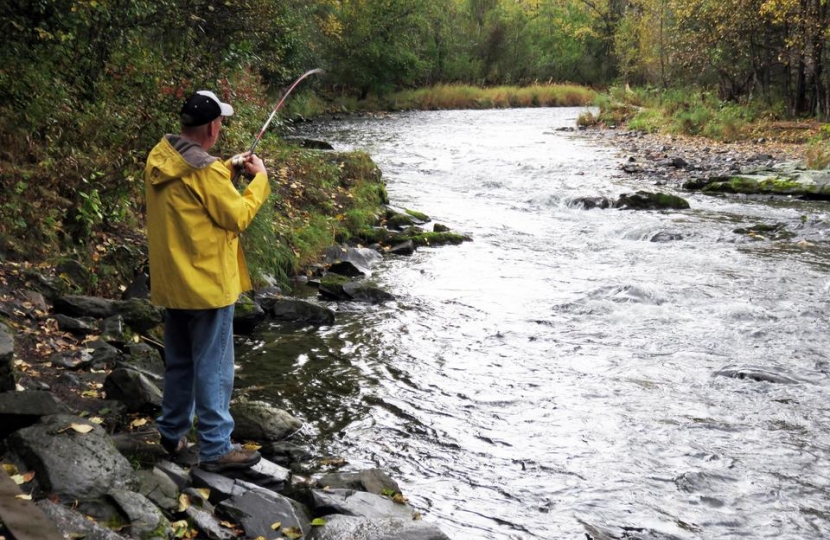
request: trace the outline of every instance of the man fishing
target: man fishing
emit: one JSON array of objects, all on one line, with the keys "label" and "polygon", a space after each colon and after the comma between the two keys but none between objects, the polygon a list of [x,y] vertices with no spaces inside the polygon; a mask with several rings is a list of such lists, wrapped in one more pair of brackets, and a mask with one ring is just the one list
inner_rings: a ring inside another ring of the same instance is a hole
[{"label": "man fishing", "polygon": [[188,450],[186,436],[197,418],[199,468],[213,472],[252,467],[261,460],[260,453],[231,443],[234,422],[229,410],[234,378],[234,351],[232,331],[235,302],[241,293],[253,288],[239,243],[239,234],[246,229],[271,191],[263,161],[251,152],[243,153],[237,167],[253,177],[241,195],[231,182],[235,167],[230,160],[223,162],[208,153],[218,140],[224,118],[233,115],[233,108],[209,91],[199,91],[189,96],[180,110],[180,135],[166,134],[148,155],[145,171],[147,223],[152,303],[165,307],[164,347],[166,368],[164,377],[162,411],[156,422],[163,448],[175,458]]}]

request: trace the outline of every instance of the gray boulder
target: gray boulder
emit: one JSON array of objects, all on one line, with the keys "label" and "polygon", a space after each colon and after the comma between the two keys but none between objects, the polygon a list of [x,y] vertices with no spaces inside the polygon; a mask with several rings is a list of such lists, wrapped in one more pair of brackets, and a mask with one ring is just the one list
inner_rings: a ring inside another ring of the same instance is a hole
[{"label": "gray boulder", "polygon": [[122,402],[129,412],[146,412],[151,413],[160,409],[162,401],[162,392],[157,384],[153,380],[153,375],[126,367],[117,367],[105,379],[103,388],[108,399]]},{"label": "gray boulder", "polygon": [[357,275],[370,276],[371,272],[370,268],[376,263],[382,260],[382,256],[376,251],[368,248],[357,248],[338,246],[332,246],[327,248],[323,256],[323,262],[330,266],[330,271],[344,275]]},{"label": "gray boulder", "polygon": [[332,473],[324,475],[317,480],[317,485],[323,487],[336,488],[340,488],[363,491],[380,495],[387,492],[400,493],[401,491],[399,485],[386,473],[379,469],[375,468],[373,469],[367,469],[356,472],[348,472]]},{"label": "gray boulder", "polygon": [[203,534],[210,540],[231,540],[237,537],[231,530],[220,524],[220,522],[213,514],[195,506],[189,506],[185,512],[193,526]]},{"label": "gray boulder", "polygon": [[[304,512],[298,510],[294,501],[276,493],[269,493],[248,491],[220,503],[216,508],[218,514],[241,526],[247,538],[271,538],[288,532],[305,536],[310,530],[310,522]],[[279,530],[275,530],[272,526],[277,522],[281,524]]]},{"label": "gray boulder", "polygon": [[271,312],[275,319],[282,321],[307,323],[314,325],[330,325],[334,324],[335,318],[334,310],[305,301],[291,298],[279,298],[274,300],[271,306]]},{"label": "gray boulder", "polygon": [[95,340],[87,343],[88,350],[91,350],[91,365],[93,369],[112,369],[124,354],[116,347],[102,340]]},{"label": "gray boulder", "polygon": [[137,471],[136,475],[140,483],[139,492],[150,500],[159,507],[169,512],[175,511],[179,505],[177,499],[179,492],[179,487],[176,482],[158,467],[154,467],[152,470],[144,469]]},{"label": "gray boulder", "polygon": [[129,536],[139,540],[150,540],[156,538],[172,538],[172,530],[169,522],[158,507],[143,495],[129,490],[117,489],[110,492],[109,496],[123,515],[127,517],[129,524]]},{"label": "gray boulder", "polygon": [[87,335],[98,331],[99,329],[98,321],[93,317],[72,317],[58,313],[54,317],[60,330],[72,333],[78,335]]},{"label": "gray boulder", "polygon": [[388,252],[391,254],[407,256],[411,255],[415,252],[416,248],[415,244],[412,240],[408,240],[397,244],[391,247]]},{"label": "gray boulder", "polygon": [[76,317],[93,317],[99,319],[105,319],[119,314],[128,326],[138,332],[144,332],[156,326],[162,322],[161,310],[151,304],[148,300],[136,298],[125,300],[113,300],[96,297],[77,295],[67,295],[56,298],[53,306],[55,313]]},{"label": "gray boulder", "polygon": [[12,392],[0,393],[0,440],[18,430],[36,424],[42,417],[57,414],[71,414],[70,408],[50,392],[42,391],[26,391],[22,392]]},{"label": "gray boulder", "polygon": [[342,285],[342,291],[352,299],[350,300],[373,304],[378,304],[395,300],[394,295],[383,290],[376,286],[359,282],[350,282]]},{"label": "gray boulder", "polygon": [[164,377],[165,365],[160,352],[155,348],[148,344],[144,343],[134,343],[127,346],[128,357],[124,363],[141,372],[148,372],[160,378]]},{"label": "gray boulder", "polygon": [[294,417],[287,412],[277,408],[263,401],[255,401],[240,399],[231,403],[231,413],[235,422],[234,437],[241,440],[250,439],[261,441],[275,441],[283,439],[302,428],[303,422]]},{"label": "gray boulder", "polygon": [[416,514],[413,508],[407,503],[397,503],[387,497],[367,492],[348,489],[330,489],[326,490],[312,490],[315,513],[325,515],[338,514],[376,519],[381,518],[397,518],[411,520]]},{"label": "gray boulder", "polygon": [[82,514],[61,504],[53,502],[48,499],[43,499],[37,502],[38,506],[55,525],[65,538],[82,538],[86,540],[124,540],[124,537],[88,519]]},{"label": "gray boulder", "polygon": [[29,469],[35,471],[35,479],[42,491],[71,499],[87,500],[104,496],[113,489],[137,487],[137,482],[131,466],[125,457],[118,452],[109,436],[102,427],[78,416],[59,414],[44,417],[36,424],[17,431],[7,438],[8,447]]}]

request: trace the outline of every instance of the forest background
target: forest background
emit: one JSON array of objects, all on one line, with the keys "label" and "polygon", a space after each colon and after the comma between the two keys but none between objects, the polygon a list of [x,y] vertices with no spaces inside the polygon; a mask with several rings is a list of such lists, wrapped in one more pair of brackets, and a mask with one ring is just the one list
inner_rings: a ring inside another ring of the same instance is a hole
[{"label": "forest background", "polygon": [[[460,88],[526,87],[579,88],[577,102],[595,98],[604,111],[639,111],[633,127],[658,130],[663,121],[643,112],[642,105],[661,103],[685,132],[726,137],[737,130],[707,130],[706,123],[721,126],[747,120],[826,119],[830,108],[824,60],[830,17],[826,0],[67,0],[8,0],[0,27],[0,259],[40,261],[70,255],[94,267],[100,253],[111,249],[114,237],[142,229],[144,157],[163,133],[177,131],[177,111],[185,95],[199,88],[211,88],[238,109],[217,151],[227,156],[246,147],[284,88],[308,68],[323,68],[326,76],[309,79],[282,116],[286,120],[323,112],[401,106],[442,107],[441,100],[411,101],[412,91],[430,89],[437,94]],[[336,208],[328,208],[323,218],[298,211],[302,219],[269,226],[283,241],[278,263],[286,273],[299,264],[309,231],[329,229],[348,219]],[[279,142],[272,139],[270,152],[291,166],[279,170],[282,181],[335,174],[321,158],[278,150]],[[546,105],[535,93],[529,100],[484,101],[487,106]],[[466,102],[448,101],[445,106],[482,106],[481,99]]]}]

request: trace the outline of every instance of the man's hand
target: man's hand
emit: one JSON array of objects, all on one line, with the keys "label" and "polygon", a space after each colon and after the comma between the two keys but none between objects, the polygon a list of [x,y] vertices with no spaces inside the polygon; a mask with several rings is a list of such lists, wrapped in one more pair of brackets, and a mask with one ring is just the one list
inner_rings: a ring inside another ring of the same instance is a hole
[{"label": "man's hand", "polygon": [[266,167],[265,169],[264,163],[260,157],[255,154],[251,154],[248,152],[245,153],[245,159],[244,166],[247,173],[253,176],[258,173],[262,173],[267,174]]}]

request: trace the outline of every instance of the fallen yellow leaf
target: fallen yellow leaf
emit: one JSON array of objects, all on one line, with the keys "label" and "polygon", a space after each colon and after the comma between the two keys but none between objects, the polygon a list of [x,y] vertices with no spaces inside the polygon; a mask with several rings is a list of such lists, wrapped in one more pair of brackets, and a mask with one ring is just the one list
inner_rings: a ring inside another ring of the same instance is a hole
[{"label": "fallen yellow leaf", "polygon": [[189,528],[189,524],[186,519],[170,523],[171,528],[174,532],[174,538],[183,538],[188,532]]},{"label": "fallen yellow leaf", "polygon": [[281,522],[276,522],[271,525],[271,529],[274,530],[278,530],[280,529],[282,525]]},{"label": "fallen yellow leaf", "polygon": [[130,423],[130,427],[134,428],[141,427],[147,424],[148,422],[149,421],[145,418],[139,418],[134,420]]},{"label": "fallen yellow leaf", "polygon": [[180,494],[178,498],[178,512],[183,512],[187,510],[191,505],[190,497],[186,494]]},{"label": "fallen yellow leaf", "polygon": [[286,528],[280,531],[291,540],[296,540],[303,537],[303,533],[299,527],[292,527]]},{"label": "fallen yellow leaf", "polygon": [[29,494],[20,494],[15,496],[16,499],[27,500],[32,500],[32,496]]},{"label": "fallen yellow leaf", "polygon": [[63,433],[71,429],[78,433],[85,434],[90,432],[94,430],[94,427],[87,424],[72,423],[68,426],[57,431],[57,433]]}]

